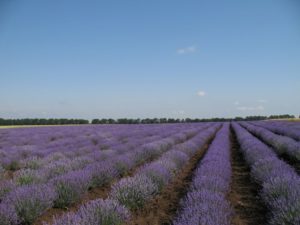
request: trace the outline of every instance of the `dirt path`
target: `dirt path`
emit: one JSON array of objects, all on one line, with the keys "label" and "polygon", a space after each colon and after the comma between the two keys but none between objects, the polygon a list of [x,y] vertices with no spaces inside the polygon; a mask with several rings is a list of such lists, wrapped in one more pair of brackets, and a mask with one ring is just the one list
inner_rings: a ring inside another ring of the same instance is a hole
[{"label": "dirt path", "polygon": [[199,162],[203,157],[209,146],[213,138],[208,141],[206,145],[201,149],[190,159],[188,163],[170,184],[165,187],[160,194],[148,202],[144,208],[134,213],[132,219],[128,224],[131,225],[167,225],[171,223],[178,209],[180,200],[185,196],[193,177],[193,173],[197,166]]},{"label": "dirt path", "polygon": [[228,197],[231,203],[234,208],[235,214],[233,218],[232,225],[262,225],[267,224],[267,216],[266,218],[267,211],[266,207],[260,199],[259,194],[260,186],[251,180],[250,173],[250,169],[247,165],[239,148],[240,148],[233,130],[231,130],[232,152],[232,174],[233,172],[231,187],[231,191]]}]

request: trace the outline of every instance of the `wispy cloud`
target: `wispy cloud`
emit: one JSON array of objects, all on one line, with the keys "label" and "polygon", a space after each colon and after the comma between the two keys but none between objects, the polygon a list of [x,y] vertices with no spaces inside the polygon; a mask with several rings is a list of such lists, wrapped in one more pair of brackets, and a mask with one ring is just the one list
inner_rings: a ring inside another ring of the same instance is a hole
[{"label": "wispy cloud", "polygon": [[258,101],[257,99],[257,102],[262,103],[267,103],[267,100],[263,99],[259,99]]},{"label": "wispy cloud", "polygon": [[187,54],[196,52],[196,50],[197,50],[195,46],[190,46],[188,47],[177,49],[177,54]]},{"label": "wispy cloud", "polygon": [[234,104],[235,105],[239,105],[240,104],[239,101],[235,101]]},{"label": "wispy cloud", "polygon": [[255,107],[251,106],[238,106],[236,109],[240,111],[263,111],[265,109],[264,106],[258,105],[260,106],[253,106]]},{"label": "wispy cloud", "polygon": [[197,95],[200,97],[202,97],[206,95],[206,92],[201,90],[197,92]]}]

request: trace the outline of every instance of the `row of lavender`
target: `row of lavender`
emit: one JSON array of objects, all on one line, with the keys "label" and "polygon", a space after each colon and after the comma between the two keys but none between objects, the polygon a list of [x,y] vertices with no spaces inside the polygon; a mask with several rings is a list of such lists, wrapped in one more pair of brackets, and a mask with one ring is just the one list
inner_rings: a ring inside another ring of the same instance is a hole
[{"label": "row of lavender", "polygon": [[[14,170],[20,168],[33,165],[38,166],[57,157],[64,157],[70,159],[84,155],[89,155],[93,158],[93,153],[97,153],[101,150],[119,149],[121,150],[128,147],[132,147],[132,145],[139,145],[143,142],[139,140],[145,137],[152,138],[166,137],[172,133],[174,129],[180,131],[180,126],[169,125],[159,127],[155,125],[153,127],[142,125],[129,127],[120,125],[118,126],[91,126],[69,127],[50,127],[36,128],[4,129],[0,130],[0,165],[5,168]],[[184,126],[183,129],[188,128],[188,126]],[[196,125],[192,125],[191,128]]]},{"label": "row of lavender", "polygon": [[[46,157],[44,158],[34,156],[26,158],[20,161],[21,168],[23,169],[13,174],[17,184],[29,184],[35,181],[45,181],[46,178],[52,178],[58,175],[60,175],[69,171],[81,168],[96,161],[101,161],[118,154],[125,152],[130,149],[134,149],[148,142],[149,143],[166,137],[175,134],[180,131],[181,127],[173,127],[166,132],[165,128],[160,130],[154,127],[152,131],[141,129],[143,130],[128,129],[127,142],[121,146],[114,144],[117,141],[113,141],[110,145],[105,145],[110,149],[103,150],[93,145],[86,144],[84,149],[80,147],[82,143],[80,145],[82,127],[76,127],[79,139],[75,137],[72,138],[74,143],[79,145],[76,147],[72,147],[76,153],[76,158],[75,156],[71,159],[65,154],[73,150],[63,151],[66,146],[58,144],[54,152]],[[0,166],[0,181],[4,178],[5,170]],[[38,146],[46,152],[49,150],[47,146]],[[116,136],[124,138],[123,131]],[[56,127],[53,131],[52,137],[56,132]],[[39,128],[35,128],[35,132],[39,132]],[[22,157],[22,150],[18,155]],[[72,134],[74,135],[77,133],[72,130]],[[8,149],[5,150],[12,156]],[[13,157],[9,160],[16,161]],[[190,126],[186,127],[188,128],[195,129]],[[60,148],[62,152],[57,152]],[[5,156],[1,161],[5,161]],[[134,132],[130,132],[130,130],[135,130]],[[24,129],[16,129],[22,131]],[[28,133],[32,132],[32,128]],[[130,135],[135,136],[136,137],[130,137]],[[0,199],[1,197],[1,189],[0,191]],[[15,137],[18,141],[18,136]],[[202,126],[198,126],[199,129]]]},{"label": "row of lavender", "polygon": [[44,165],[42,168],[24,169],[17,172],[12,180],[8,180],[0,181],[0,200],[4,198],[6,194],[19,186],[25,185],[36,184],[50,183],[57,178],[60,177],[64,178],[65,173],[67,177],[73,171],[81,171],[83,170],[94,171],[95,175],[93,177],[92,187],[104,185],[109,179],[105,178],[111,174],[109,169],[106,165],[113,163],[116,165],[118,174],[123,175],[126,171],[149,158],[147,158],[150,153],[154,153],[153,149],[163,147],[161,148],[166,148],[173,144],[179,143],[196,134],[199,129],[203,129],[210,125],[205,124],[204,125],[174,134],[178,130],[172,131],[172,138],[167,137],[145,144],[134,149],[126,148],[121,151],[117,149],[117,150],[106,151],[102,153],[102,158],[94,157],[95,159],[83,160],[82,157],[76,158],[70,163],[70,161],[63,159],[57,160],[53,163]]},{"label": "row of lavender", "polygon": [[216,131],[220,126],[218,123],[205,130],[189,140],[181,144],[175,146],[169,151],[163,154],[160,158],[153,162],[145,165],[137,171],[137,172],[133,177],[121,179],[120,181],[113,185],[108,200],[99,199],[92,201],[84,205],[75,213],[68,213],[59,218],[54,218],[54,225],[69,225],[74,224],[78,225],[89,224],[100,224],[107,225],[112,224],[116,225],[124,223],[130,219],[130,210],[136,210],[143,206],[148,200],[158,194],[166,184],[168,184],[195,153],[207,143],[209,139],[211,139]]},{"label": "row of lavender", "polygon": [[[118,149],[114,150],[110,150],[93,152],[83,157],[79,156],[71,160],[65,156],[61,153],[59,154],[55,153],[49,157],[43,159],[34,157],[35,158],[29,158],[24,165],[24,169],[15,172],[14,176],[12,180],[8,180],[0,181],[0,201],[4,196],[4,195],[12,189],[18,186],[34,184],[45,183],[49,180],[66,173],[75,170],[82,169],[88,165],[93,163],[97,163],[121,154],[121,150]],[[139,139],[143,142],[144,141],[154,141],[162,138],[152,138],[152,135],[150,138],[144,137]],[[125,152],[136,146],[131,144],[126,148],[122,149],[124,154]]]},{"label": "row of lavender", "polygon": [[278,155],[286,154],[292,159],[296,161],[300,162],[300,142],[298,142],[293,139],[286,136],[278,135],[262,127],[252,125],[252,124],[245,122],[239,123],[249,131],[260,138],[265,142],[270,145],[271,145]]},{"label": "row of lavender", "polygon": [[230,189],[231,175],[232,175],[230,159],[230,155],[231,145],[229,136],[230,132],[228,123],[225,123],[222,128],[217,134],[206,154],[198,166],[198,167],[194,173],[194,178],[187,194],[181,201],[177,215],[173,222],[174,225],[193,225],[197,224],[226,225],[230,225],[233,211],[226,197]]},{"label": "row of lavender", "polygon": [[[60,176],[60,183],[58,182],[59,187],[58,188],[58,189],[62,189],[64,191],[65,186],[69,184],[69,189],[66,193],[61,193],[61,197],[58,197],[57,205],[61,205],[61,206],[70,204],[70,202],[74,201],[82,192],[84,190],[87,188],[84,184],[78,187],[76,187],[76,182],[80,182],[83,184],[87,183],[80,179],[75,175],[80,175],[80,173],[79,174],[77,170],[75,173],[71,172],[67,174],[64,176]],[[101,181],[104,182],[108,180],[104,177],[104,179],[101,175],[104,174],[106,175],[106,171],[110,171],[108,167],[105,172],[105,166],[104,167],[102,166],[102,170],[100,174],[94,179],[95,180],[99,182]],[[101,162],[94,165],[94,166],[98,165],[98,171],[101,170],[101,165],[107,165],[106,164]],[[19,188],[17,190],[21,190],[25,189],[27,193],[31,190],[27,190],[25,186],[23,189]],[[99,179],[95,179],[99,176]],[[81,173],[82,176],[84,174],[82,173]],[[70,193],[70,189],[72,190]],[[98,181],[100,179],[102,180]],[[32,191],[32,186],[31,189]]]},{"label": "row of lavender", "polygon": [[246,130],[236,123],[233,123],[233,127],[237,136],[237,138],[241,146],[242,151],[247,163],[251,166],[251,175],[262,187],[261,197],[265,203],[269,208],[270,213],[269,218],[269,223],[276,225],[283,225],[300,224],[300,178],[292,167],[279,159],[273,151],[269,147],[253,136]]},{"label": "row of lavender", "polygon": [[19,187],[12,191],[4,197],[0,205],[0,217],[2,217],[2,223],[5,224],[32,223],[35,219],[37,217],[48,208],[52,207],[53,205],[57,207],[66,207],[79,199],[82,194],[86,192],[88,188],[95,186],[100,186],[106,184],[113,179],[118,177],[127,171],[131,168],[159,155],[166,151],[175,144],[182,142],[189,138],[195,134],[195,129],[190,129],[179,134],[173,135],[173,137],[163,139],[146,145],[133,151],[129,151],[124,154],[109,160],[104,161],[100,163],[91,164],[80,170],[70,172],[52,179],[46,185],[42,184],[30,185]]},{"label": "row of lavender", "polygon": [[287,136],[296,140],[296,141],[300,141],[300,123],[295,123],[287,121],[257,121],[255,122],[251,122],[255,125],[263,127],[275,133],[282,135]]}]

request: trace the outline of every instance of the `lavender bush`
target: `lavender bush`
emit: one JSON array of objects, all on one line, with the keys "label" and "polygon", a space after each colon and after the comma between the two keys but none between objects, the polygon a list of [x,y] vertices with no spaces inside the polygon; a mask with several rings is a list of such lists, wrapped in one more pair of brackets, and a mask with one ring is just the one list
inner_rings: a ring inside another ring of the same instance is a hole
[{"label": "lavender bush", "polygon": [[128,178],[124,178],[119,181],[119,182],[112,186],[112,190],[110,194],[111,198],[116,200],[121,204],[129,208],[130,209],[136,209],[142,207],[145,203],[148,200],[156,193],[158,192],[158,188],[157,185],[153,183],[153,181],[149,178],[145,176],[134,176],[136,177]]},{"label": "lavender bush", "polygon": [[52,187],[44,185],[32,185],[30,186],[23,186],[18,188],[11,192],[4,198],[2,203],[4,207],[8,207],[12,206],[18,216],[19,221],[25,224],[29,224],[33,223],[35,219],[39,216],[45,211],[53,206],[53,202],[56,197],[56,193]]},{"label": "lavender bush", "polygon": [[85,168],[86,173],[90,175],[91,176],[90,187],[100,187],[105,185],[112,181],[114,178],[118,177],[118,173],[113,164],[108,161],[103,161],[105,162],[92,164]]},{"label": "lavender bush", "polygon": [[129,211],[124,207],[122,206],[116,201],[108,199],[104,200],[100,199],[97,199],[86,204],[81,207],[76,214],[74,213],[68,213],[59,218],[55,218],[52,225],[99,225],[97,224],[106,225],[119,225],[123,224],[129,219],[130,215]]},{"label": "lavender bush", "polygon": [[171,171],[169,170],[160,163],[155,162],[144,166],[139,172],[139,174],[143,175],[151,179],[152,182],[158,187],[158,191],[159,191],[171,180],[172,176]]},{"label": "lavender bush", "polygon": [[103,225],[120,225],[122,224],[129,219],[130,215],[128,210],[123,206],[119,205],[120,204],[116,201],[108,199],[106,200],[99,199],[90,202],[80,208],[78,213],[80,217],[83,224],[96,225],[100,224]]},{"label": "lavender bush", "polygon": [[24,169],[17,171],[14,176],[14,182],[18,185],[25,185],[41,183],[46,181],[46,179],[47,175],[43,171],[28,169]]},{"label": "lavender bush", "polygon": [[87,191],[90,184],[91,178],[89,174],[85,171],[74,171],[53,179],[51,182],[55,188],[55,190],[57,194],[57,196],[54,202],[54,206],[60,208],[64,208],[75,202]]},{"label": "lavender bush", "polygon": [[0,181],[0,202],[4,197],[5,195],[11,191],[16,188],[16,184],[11,180],[2,180],[4,181]]},{"label": "lavender bush", "polygon": [[15,210],[14,209],[11,205],[4,204],[0,203],[0,225],[15,225],[19,224],[19,220]]},{"label": "lavender bush", "polygon": [[32,156],[34,157],[30,157],[23,160],[21,162],[22,167],[35,170],[42,168],[44,163],[42,159],[36,156]]}]

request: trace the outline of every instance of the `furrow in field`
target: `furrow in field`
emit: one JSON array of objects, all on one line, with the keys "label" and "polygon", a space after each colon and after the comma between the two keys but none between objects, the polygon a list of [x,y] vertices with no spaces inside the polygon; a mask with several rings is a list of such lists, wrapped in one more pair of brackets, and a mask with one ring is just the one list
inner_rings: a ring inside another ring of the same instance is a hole
[{"label": "furrow in field", "polygon": [[240,149],[240,146],[236,138],[235,132],[231,129],[231,155],[232,173],[231,190],[228,197],[233,207],[235,212],[233,216],[232,225],[251,225],[266,224],[266,216],[267,210],[259,195],[261,188],[256,182],[251,179],[250,171],[250,167],[248,166]]},{"label": "furrow in field", "polygon": [[170,224],[178,208],[180,199],[185,195],[193,177],[193,173],[197,166],[199,162],[203,157],[207,150],[209,145],[213,138],[212,136],[207,142],[205,146],[201,147],[189,161],[176,176],[172,182],[165,187],[163,189],[159,195],[152,199],[146,204],[144,208],[136,212],[132,215],[132,219],[126,224],[133,225],[153,225]]}]

